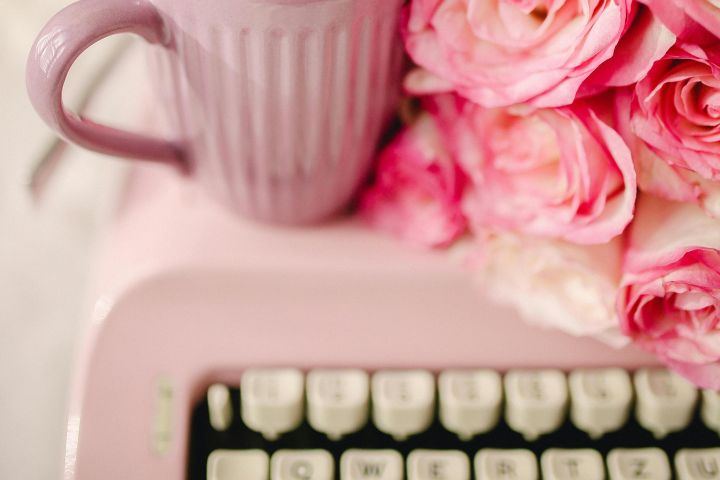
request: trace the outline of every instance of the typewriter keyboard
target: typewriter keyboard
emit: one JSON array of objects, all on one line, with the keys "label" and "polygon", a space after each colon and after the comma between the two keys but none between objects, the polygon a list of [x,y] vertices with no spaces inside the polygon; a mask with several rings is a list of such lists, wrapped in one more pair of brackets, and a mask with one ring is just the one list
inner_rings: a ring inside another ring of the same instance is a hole
[{"label": "typewriter keyboard", "polygon": [[238,385],[212,385],[192,413],[188,477],[192,480],[481,480],[592,480],[611,479],[685,480],[720,479],[720,396],[717,392],[699,391],[680,377],[664,369],[643,369],[633,372],[615,368],[602,369],[580,369],[567,373],[557,370],[512,370],[502,375],[492,370],[449,370],[436,374],[422,370],[382,370],[372,373],[359,370],[315,370],[305,373],[292,369],[253,369],[243,372]]}]

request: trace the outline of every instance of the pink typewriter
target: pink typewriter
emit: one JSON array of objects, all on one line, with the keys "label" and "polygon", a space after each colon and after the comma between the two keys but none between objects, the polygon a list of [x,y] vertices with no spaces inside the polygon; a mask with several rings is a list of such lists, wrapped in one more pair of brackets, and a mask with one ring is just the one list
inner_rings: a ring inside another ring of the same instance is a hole
[{"label": "pink typewriter", "polygon": [[[133,168],[98,257],[98,270],[77,371],[67,429],[65,480],[594,480],[720,480],[720,394],[700,391],[637,349],[615,350],[594,340],[529,327],[511,310],[491,303],[451,255],[416,250],[368,229],[350,215],[310,228],[268,226],[243,219],[209,199],[208,191],[255,218],[307,220],[345,203],[371,162],[373,139],[379,135],[395,83],[393,40],[401,1],[379,0],[82,0],[54,19],[40,37],[28,81],[37,110],[64,137],[101,151],[189,167],[197,179],[148,164]],[[120,30],[139,33],[158,49],[177,50],[160,64],[167,88],[161,88],[185,131],[185,144],[157,140],[101,126],[64,111],[60,91],[70,65],[87,45]],[[337,168],[338,158],[355,160]],[[313,154],[295,151],[298,144]]]},{"label": "pink typewriter", "polygon": [[134,170],[102,252],[94,312],[89,321],[68,424],[65,472],[68,480],[169,478],[195,480],[368,480],[571,479],[719,479],[717,405],[701,400],[702,394],[634,349],[617,351],[594,341],[527,327],[513,312],[486,301],[463,271],[443,255],[411,250],[346,218],[314,229],[288,229],[241,222],[206,198],[197,187],[153,166]]}]

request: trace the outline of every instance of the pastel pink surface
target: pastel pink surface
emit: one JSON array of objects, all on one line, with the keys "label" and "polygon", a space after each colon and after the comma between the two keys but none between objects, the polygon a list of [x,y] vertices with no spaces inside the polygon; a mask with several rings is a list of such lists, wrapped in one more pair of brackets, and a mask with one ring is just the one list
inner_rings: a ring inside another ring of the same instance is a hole
[{"label": "pastel pink surface", "polygon": [[[446,254],[414,250],[369,230],[350,219],[312,229],[278,229],[242,222],[216,207],[191,183],[173,178],[165,172],[151,168],[135,173],[101,256],[103,268],[97,283],[96,302],[82,356],[69,421],[65,472],[67,480],[159,478],[176,480],[185,476],[188,427],[191,407],[213,380],[237,384],[242,369],[252,366],[355,366],[364,368],[421,367],[436,371],[446,367],[478,366],[496,368],[553,366],[563,368],[615,365],[631,368],[655,363],[649,356],[632,349],[616,351],[597,342],[524,326],[512,312],[487,302],[460,267],[452,265]],[[155,391],[159,378],[170,379],[174,388],[172,443],[166,455],[154,454],[151,446]]]}]

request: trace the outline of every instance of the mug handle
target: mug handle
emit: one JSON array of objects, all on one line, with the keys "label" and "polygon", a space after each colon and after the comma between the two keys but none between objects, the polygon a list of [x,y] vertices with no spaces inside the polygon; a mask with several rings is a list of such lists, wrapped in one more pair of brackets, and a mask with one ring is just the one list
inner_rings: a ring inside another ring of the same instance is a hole
[{"label": "mug handle", "polygon": [[171,165],[185,171],[187,166],[181,146],[176,142],[152,138],[103,125],[66,110],[62,98],[62,91],[70,68],[79,55],[97,41],[116,33],[135,33],[150,43],[166,46],[170,44],[169,34],[158,11],[148,0],[80,0],[59,12],[45,26],[34,43],[27,64],[26,79],[29,96],[34,107],[45,122],[62,137],[68,141],[98,152],[129,158],[153,161]]}]

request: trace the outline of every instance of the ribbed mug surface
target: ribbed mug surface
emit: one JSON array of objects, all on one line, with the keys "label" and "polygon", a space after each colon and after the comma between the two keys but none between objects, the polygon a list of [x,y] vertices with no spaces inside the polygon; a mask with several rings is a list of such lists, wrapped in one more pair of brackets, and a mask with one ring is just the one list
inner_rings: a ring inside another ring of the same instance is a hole
[{"label": "ribbed mug surface", "polygon": [[154,0],[171,34],[171,48],[154,48],[152,60],[161,97],[187,152],[192,171],[211,193],[235,210],[256,219],[278,223],[300,224],[322,220],[347,204],[368,172],[379,138],[398,95],[401,52],[397,31],[401,0],[216,0],[204,1]]}]

